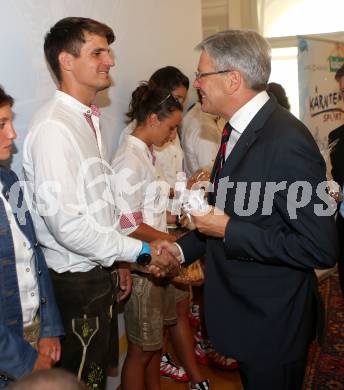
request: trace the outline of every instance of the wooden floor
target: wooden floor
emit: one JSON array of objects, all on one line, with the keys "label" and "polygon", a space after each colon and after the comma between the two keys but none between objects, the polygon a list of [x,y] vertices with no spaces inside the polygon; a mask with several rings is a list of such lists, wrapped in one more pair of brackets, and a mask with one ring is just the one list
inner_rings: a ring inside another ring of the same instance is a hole
[{"label": "wooden floor", "polygon": [[[207,379],[209,379],[212,390],[242,390],[242,387],[240,379],[239,372],[237,371],[228,372],[209,367],[207,366],[199,365],[201,371]],[[178,383],[174,381],[165,378],[161,378],[161,384],[162,382],[161,389],[164,390],[185,390],[189,389],[187,384]]]}]

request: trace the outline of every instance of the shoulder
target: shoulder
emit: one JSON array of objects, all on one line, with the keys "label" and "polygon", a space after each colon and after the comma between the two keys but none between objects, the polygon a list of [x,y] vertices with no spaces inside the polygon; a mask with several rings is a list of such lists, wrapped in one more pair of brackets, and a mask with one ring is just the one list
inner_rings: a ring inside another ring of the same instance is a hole
[{"label": "shoulder", "polygon": [[340,126],[333,130],[329,133],[329,141],[333,141],[337,139],[338,138],[344,138],[344,124]]},{"label": "shoulder", "polygon": [[313,136],[307,127],[299,120],[288,111],[280,107],[276,107],[267,118],[265,123],[261,130],[260,145],[264,145],[264,153],[265,159],[270,161],[271,165],[275,171],[287,166],[291,170],[302,165],[310,172],[317,167],[323,171],[325,168],[325,163],[318,146]]},{"label": "shoulder", "polygon": [[10,186],[15,183],[19,180],[15,172],[5,167],[1,166],[0,167],[0,177],[1,181],[5,183],[6,185]]},{"label": "shoulder", "polygon": [[305,142],[312,146],[312,147],[316,147],[316,143],[313,136],[310,131],[303,123],[287,110],[281,107],[276,107],[271,113],[271,114],[267,119],[264,126],[264,132],[269,135],[271,139],[272,139],[283,147],[283,142],[286,142],[287,144],[292,143],[296,141]]},{"label": "shoulder", "polygon": [[73,110],[73,108],[67,104],[61,99],[57,99],[56,97],[51,99],[42,106],[34,115],[31,120],[29,124],[29,133],[46,132],[51,132],[52,129],[63,129],[67,130],[72,128],[76,126],[80,127],[80,120],[84,121],[84,119],[80,113]]},{"label": "shoulder", "polygon": [[121,169],[127,168],[131,169],[135,171],[140,171],[144,169],[145,163],[144,165],[145,160],[143,157],[143,152],[133,144],[124,139],[122,144],[120,146],[116,151],[113,157],[111,165],[114,170],[118,172]]},{"label": "shoulder", "polygon": [[130,135],[133,131],[136,126],[136,120],[134,120],[128,124],[121,132],[119,138],[118,145],[121,146],[125,139],[127,135]]},{"label": "shoulder", "polygon": [[53,99],[46,103],[33,117],[28,126],[28,132],[24,142],[24,157],[26,151],[32,147],[40,148],[51,147],[57,148],[61,145],[67,149],[75,145],[74,139],[77,135],[77,132],[82,132],[83,128],[80,121],[80,116],[71,111],[69,107],[59,100]]}]

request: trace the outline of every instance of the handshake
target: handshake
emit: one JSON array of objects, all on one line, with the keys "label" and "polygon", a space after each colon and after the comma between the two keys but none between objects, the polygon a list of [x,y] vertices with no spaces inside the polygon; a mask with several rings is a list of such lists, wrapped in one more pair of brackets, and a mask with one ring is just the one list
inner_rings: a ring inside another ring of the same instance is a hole
[{"label": "handshake", "polygon": [[181,265],[181,254],[178,246],[169,241],[165,240],[158,240],[150,242],[151,252],[152,258],[150,264],[145,267],[147,267],[147,271],[157,277],[174,276],[179,273]]}]

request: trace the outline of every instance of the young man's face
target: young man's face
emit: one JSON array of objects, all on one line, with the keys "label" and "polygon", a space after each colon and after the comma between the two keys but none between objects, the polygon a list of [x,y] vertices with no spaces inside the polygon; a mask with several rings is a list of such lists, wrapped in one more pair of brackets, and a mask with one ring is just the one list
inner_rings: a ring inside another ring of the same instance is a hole
[{"label": "young man's face", "polygon": [[111,82],[109,75],[110,68],[114,65],[114,60],[108,44],[106,38],[101,36],[84,32],[85,41],[80,50],[80,55],[77,57],[71,56],[71,66],[70,70],[72,73],[72,81],[75,85],[76,88],[83,88],[92,92],[97,92],[107,88],[110,86]]},{"label": "young man's face", "polygon": [[10,105],[0,106],[0,161],[6,160],[10,158],[12,151],[13,142],[16,137],[16,133],[14,129],[12,124],[13,116],[12,110]]}]

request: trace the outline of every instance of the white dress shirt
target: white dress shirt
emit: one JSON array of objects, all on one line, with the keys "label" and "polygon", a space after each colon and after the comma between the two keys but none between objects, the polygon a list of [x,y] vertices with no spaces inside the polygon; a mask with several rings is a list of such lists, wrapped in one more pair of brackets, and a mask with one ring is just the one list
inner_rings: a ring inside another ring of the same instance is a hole
[{"label": "white dress shirt", "polygon": [[166,180],[170,186],[170,187],[174,187],[177,177],[177,173],[183,171],[183,164],[184,154],[180,144],[179,136],[176,133],[176,138],[173,140],[166,143],[161,147],[154,146],[154,152],[158,163]]},{"label": "white dress shirt", "polygon": [[[23,156],[23,164],[29,204],[32,204],[32,214],[38,238],[43,247],[48,266],[57,272],[87,272],[97,265],[110,266],[115,261],[123,260],[134,262],[142,247],[141,242],[122,235],[115,230],[114,201],[111,193],[109,178],[112,172],[110,166],[105,160],[101,133],[99,127],[99,118],[91,113],[91,109],[69,95],[57,90],[55,97],[37,112],[30,124],[29,131],[24,143]],[[85,115],[90,115],[94,125],[94,131],[87,121]]]},{"label": "white dress shirt", "polygon": [[[251,121],[258,112],[269,99],[269,95],[264,90],[256,95],[244,105],[230,118],[229,122],[233,129],[231,133],[227,144],[226,151],[226,160],[230,154],[238,141],[240,137]],[[186,262],[181,248],[177,243],[174,244],[178,246],[181,254],[181,263]]]},{"label": "white dress shirt", "polygon": [[126,135],[123,139],[121,145],[116,152],[112,164],[114,172],[112,184],[113,193],[115,194],[116,212],[121,230],[124,234],[129,234],[136,230],[141,223],[145,223],[161,231],[167,232],[166,210],[169,192],[169,186],[156,168],[153,156],[149,148],[143,141],[136,137],[131,135]]},{"label": "white dress shirt", "polygon": [[118,143],[118,147],[120,147],[122,144],[127,135],[131,135],[134,130],[136,126],[136,120],[134,120],[127,124],[127,125],[122,131],[120,135]]},{"label": "white dress shirt", "polygon": [[[161,147],[153,146],[154,154],[158,163],[157,168],[161,169],[161,173],[172,188],[174,187],[177,177],[177,173],[183,171],[183,164],[184,154],[180,142],[178,134],[177,133],[175,140],[166,143]],[[134,120],[128,124],[126,128],[122,130],[119,140],[119,145],[120,147],[126,135],[131,135],[136,126],[136,121]]]},{"label": "white dress shirt", "polygon": [[184,153],[184,163],[187,176],[191,176],[196,171],[200,169],[211,170],[213,166],[219,147],[221,141],[222,131],[225,125],[226,121],[213,115],[203,112],[200,103],[196,103],[186,114],[183,119],[181,134],[181,142]]},{"label": "white dress shirt", "polygon": [[0,181],[0,196],[3,201],[10,227],[13,241],[17,276],[23,319],[23,325],[27,326],[32,324],[39,308],[39,291],[35,268],[35,260],[33,251],[30,243],[24,234],[20,229],[15,218],[11,205],[7,201],[2,194],[2,184]]},{"label": "white dress shirt", "polygon": [[266,91],[262,91],[256,95],[244,105],[233,115],[229,121],[230,124],[233,128],[228,141],[226,149],[226,160],[229,155],[242,134],[251,121],[258,112],[269,99],[269,96]]}]

